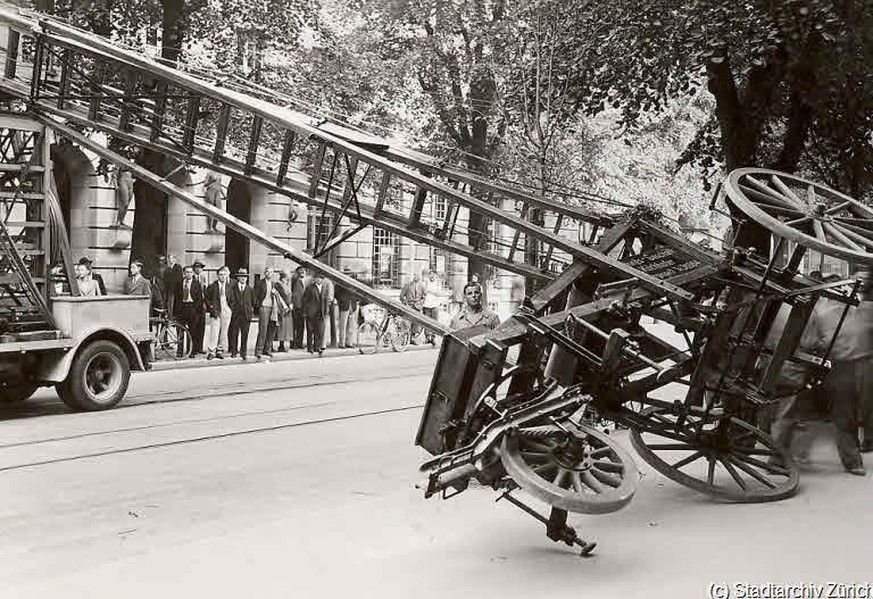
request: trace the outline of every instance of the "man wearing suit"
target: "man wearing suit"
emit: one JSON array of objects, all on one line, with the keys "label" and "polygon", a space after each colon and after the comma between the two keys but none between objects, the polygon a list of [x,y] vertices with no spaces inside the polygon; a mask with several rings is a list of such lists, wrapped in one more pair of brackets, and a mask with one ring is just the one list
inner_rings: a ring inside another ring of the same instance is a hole
[{"label": "man wearing suit", "polygon": [[316,273],[312,282],[305,290],[303,300],[303,307],[306,319],[307,333],[307,352],[312,353],[318,352],[322,356],[324,349],[324,334],[325,318],[328,314],[332,298],[324,277],[321,273]]},{"label": "man wearing suit", "polygon": [[123,293],[126,295],[142,295],[152,297],[151,285],[147,279],[142,276],[141,272],[143,264],[140,260],[135,260],[130,263],[129,269],[130,275],[125,281],[123,285]]},{"label": "man wearing suit", "polygon": [[262,355],[266,358],[272,357],[272,342],[276,332],[276,322],[272,320],[275,299],[273,292],[275,281],[273,269],[267,265],[264,270],[264,277],[255,285],[254,296],[254,305],[258,312],[258,332],[255,349],[255,358],[260,359]]},{"label": "man wearing suit", "polygon": [[231,315],[229,330],[229,350],[232,358],[240,354],[244,362],[247,358],[247,346],[251,320],[254,316],[255,302],[254,290],[248,283],[248,270],[240,267],[236,275],[236,282],[231,285],[230,293]]},{"label": "man wearing suit", "polygon": [[[195,323],[191,331],[193,340],[194,354],[200,354],[204,353],[203,349],[205,338],[206,313],[205,304],[198,307]],[[206,289],[208,285],[208,278],[204,271],[205,265],[200,260],[196,260],[192,265],[194,277],[193,278],[199,282],[202,289]]]},{"label": "man wearing suit", "polygon": [[207,338],[207,361],[214,358],[223,359],[223,351],[228,345],[228,332],[231,315],[229,269],[223,265],[218,271],[218,279],[207,287],[205,297],[206,314],[208,319]]},{"label": "man wearing suit", "polygon": [[303,343],[305,324],[305,317],[303,307],[303,298],[307,282],[307,270],[302,266],[297,268],[295,273],[292,278],[291,287],[292,291],[291,296],[291,300],[293,327],[293,340],[292,347],[298,349],[303,349]]},{"label": "man wearing suit", "polygon": [[[169,311],[180,323],[185,325],[190,331],[203,304],[203,289],[199,282],[194,278],[193,267],[187,266],[182,271],[182,280],[175,283],[170,296]],[[182,349],[180,346],[178,354],[181,358]]]}]

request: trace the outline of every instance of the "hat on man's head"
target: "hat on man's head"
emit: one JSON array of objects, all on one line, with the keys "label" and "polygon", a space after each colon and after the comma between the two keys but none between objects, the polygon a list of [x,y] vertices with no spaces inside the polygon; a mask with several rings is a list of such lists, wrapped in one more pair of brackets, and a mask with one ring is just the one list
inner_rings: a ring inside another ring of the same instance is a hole
[{"label": "hat on man's head", "polygon": [[205,268],[206,265],[201,261],[200,260],[196,260],[193,264],[192,266],[195,267]]},{"label": "hat on man's head", "polygon": [[244,268],[239,268],[236,273],[235,276],[238,278],[242,277],[246,277],[246,279],[249,275],[248,269]]},{"label": "hat on man's head", "polygon": [[86,257],[81,257],[77,263],[77,264],[82,265],[91,266],[93,262],[90,258]]}]

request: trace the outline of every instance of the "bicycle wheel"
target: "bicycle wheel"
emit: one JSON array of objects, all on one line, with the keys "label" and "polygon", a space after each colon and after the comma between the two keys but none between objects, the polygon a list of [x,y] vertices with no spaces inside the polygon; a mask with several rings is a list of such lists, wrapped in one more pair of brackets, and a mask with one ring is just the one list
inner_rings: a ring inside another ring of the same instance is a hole
[{"label": "bicycle wheel", "polygon": [[183,325],[171,321],[166,324],[162,325],[158,332],[156,348],[156,354],[160,354],[166,359],[181,359],[189,357],[193,347],[191,335],[187,328]]},{"label": "bicycle wheel", "polygon": [[156,325],[153,344],[154,360],[171,359],[175,356],[168,346],[168,335],[166,331],[167,327],[165,322],[161,322]]},{"label": "bicycle wheel", "polygon": [[407,320],[400,318],[393,318],[391,324],[385,334],[389,337],[389,342],[392,348],[396,352],[403,352],[409,345],[411,338],[411,328],[410,324]]},{"label": "bicycle wheel", "polygon": [[358,327],[358,338],[357,347],[360,354],[374,354],[378,352],[382,345],[380,328],[377,323],[370,321],[366,321]]}]

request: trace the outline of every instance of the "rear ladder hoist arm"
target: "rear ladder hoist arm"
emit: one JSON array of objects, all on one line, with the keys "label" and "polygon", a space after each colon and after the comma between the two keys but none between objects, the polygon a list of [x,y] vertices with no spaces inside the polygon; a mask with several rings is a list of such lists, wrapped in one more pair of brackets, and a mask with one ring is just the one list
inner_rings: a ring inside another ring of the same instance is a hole
[{"label": "rear ladder hoist arm", "polygon": [[369,287],[316,260],[311,256],[280,242],[241,220],[220,209],[213,206],[171,183],[164,178],[124,158],[82,135],[70,128],[40,114],[38,118],[47,126],[66,138],[133,173],[136,177],[163,192],[174,196],[243,235],[325,276],[334,282],[368,300],[383,307],[390,312],[399,314],[430,331],[443,335],[449,332],[448,328],[436,321],[397,302],[384,298]]}]

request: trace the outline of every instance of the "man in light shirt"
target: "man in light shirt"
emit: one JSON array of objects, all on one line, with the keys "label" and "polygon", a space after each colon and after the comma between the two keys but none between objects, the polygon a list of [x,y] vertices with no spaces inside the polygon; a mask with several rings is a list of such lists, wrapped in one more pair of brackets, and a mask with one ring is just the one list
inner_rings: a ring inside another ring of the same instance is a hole
[{"label": "man in light shirt", "polygon": [[492,330],[499,325],[500,320],[496,313],[495,313],[482,303],[483,290],[480,284],[475,280],[467,283],[463,289],[465,304],[451,321],[450,329],[455,331],[477,326],[485,326]]},{"label": "man in light shirt", "polygon": [[255,355],[256,359],[272,357],[272,341],[275,334],[275,324],[271,319],[274,299],[273,294],[274,280],[273,269],[267,265],[264,269],[263,278],[257,282],[255,289],[255,305],[258,311],[258,332],[256,340]]},{"label": "man in light shirt", "polygon": [[[434,320],[438,320],[438,310],[441,302],[440,283],[434,271],[426,269],[422,272],[425,289],[425,296],[423,302],[423,314],[428,317]],[[431,331],[426,331],[425,336],[427,342],[431,343],[431,345],[435,345],[435,334]]]},{"label": "man in light shirt", "polygon": [[205,302],[208,321],[207,334],[207,361],[214,358],[223,359],[224,349],[228,347],[228,330],[231,318],[229,271],[228,267],[224,266],[218,269],[218,279],[208,286],[205,295]]}]

